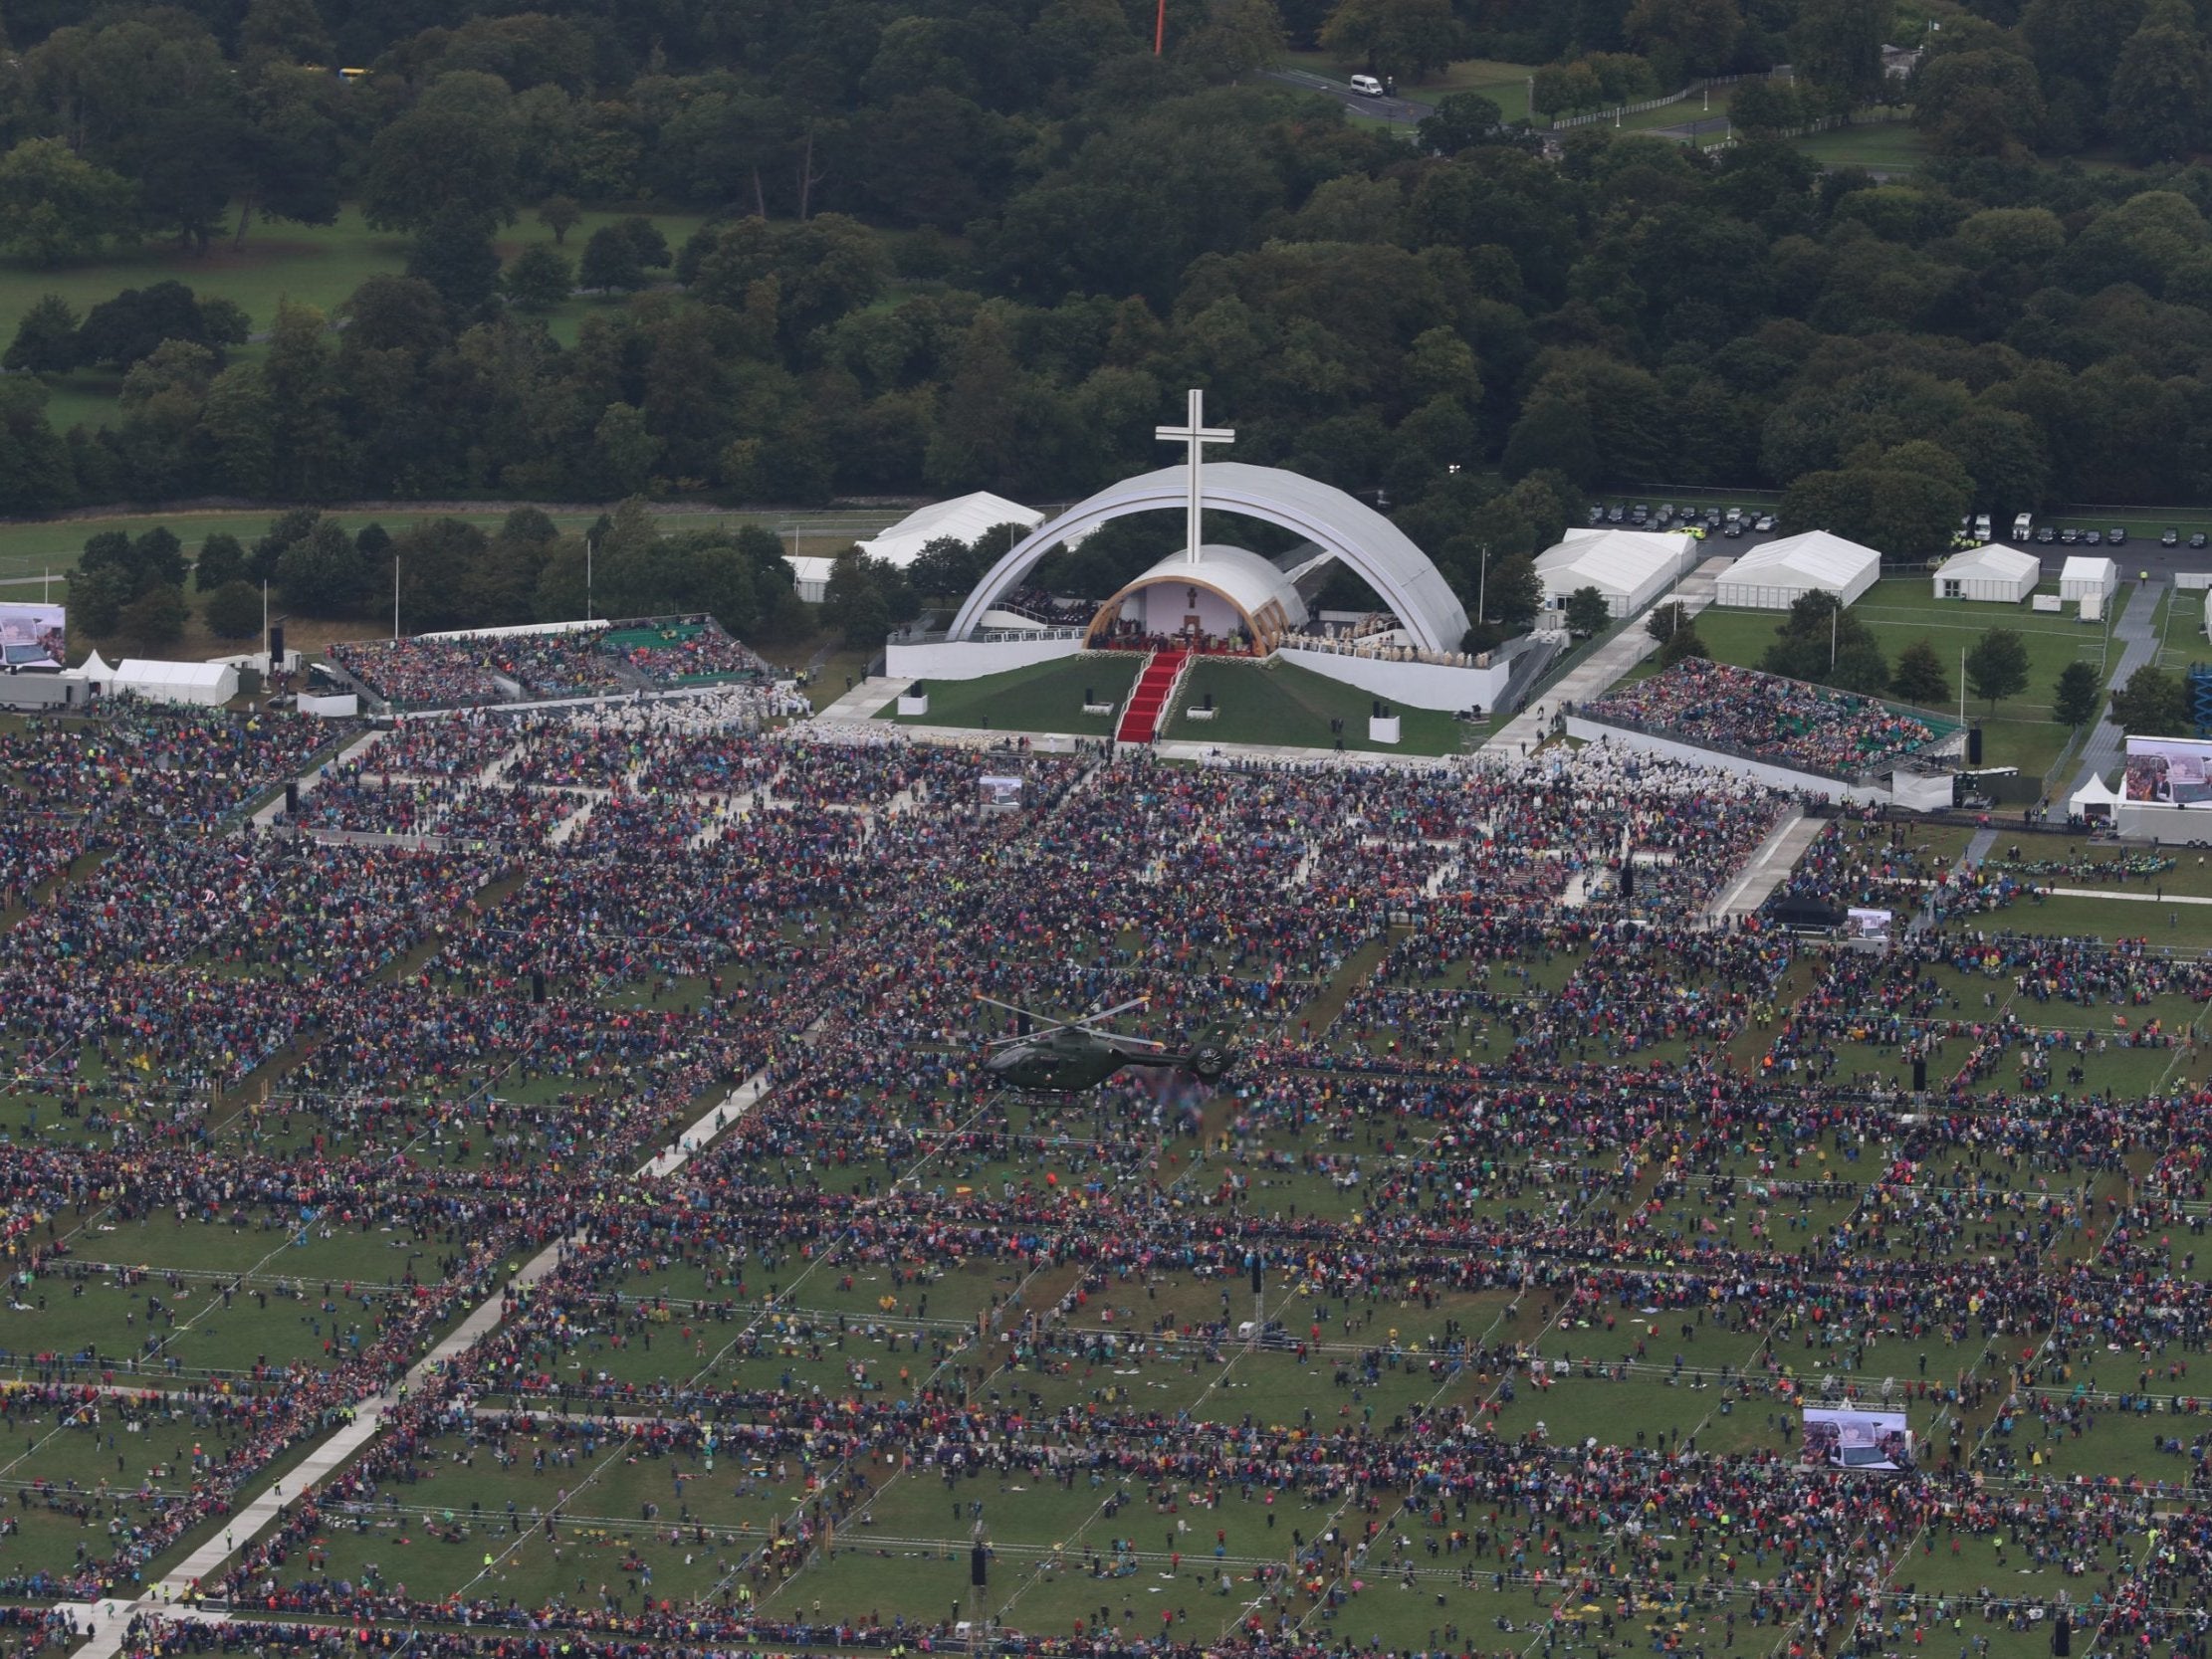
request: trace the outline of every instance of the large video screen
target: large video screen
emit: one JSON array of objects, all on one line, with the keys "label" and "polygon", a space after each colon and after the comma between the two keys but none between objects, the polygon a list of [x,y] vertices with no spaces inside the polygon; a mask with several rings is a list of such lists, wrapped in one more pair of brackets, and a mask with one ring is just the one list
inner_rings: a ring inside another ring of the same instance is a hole
[{"label": "large video screen", "polygon": [[2212,805],[2212,741],[2192,739],[2129,735],[2126,739],[2123,798],[2129,801],[2175,806]]},{"label": "large video screen", "polygon": [[66,663],[66,608],[59,605],[22,603],[0,603],[0,658],[10,667],[61,665]]},{"label": "large video screen", "polygon": [[1874,1471],[1901,1471],[1913,1467],[1911,1437],[1904,1412],[1809,1407],[1804,1409],[1802,1463]]}]

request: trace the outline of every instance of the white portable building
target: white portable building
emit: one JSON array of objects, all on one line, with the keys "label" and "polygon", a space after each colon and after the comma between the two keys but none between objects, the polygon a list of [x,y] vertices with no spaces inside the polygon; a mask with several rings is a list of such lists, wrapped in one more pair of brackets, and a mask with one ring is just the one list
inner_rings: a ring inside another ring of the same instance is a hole
[{"label": "white portable building", "polygon": [[1596,587],[1605,597],[1614,619],[1635,615],[1648,608],[1695,564],[1700,542],[1685,533],[1581,527],[1570,529],[1559,543],[1538,556],[1535,562],[1548,608],[1563,608],[1569,596],[1584,587]]},{"label": "white portable building", "polygon": [[108,690],[111,693],[132,695],[152,701],[220,707],[239,695],[239,672],[227,663],[184,662],[124,658],[117,666]]},{"label": "white portable building", "polygon": [[1721,607],[1784,610],[1808,592],[1822,591],[1834,594],[1848,607],[1879,580],[1880,560],[1880,552],[1823,530],[1812,530],[1761,545],[1744,554],[1717,578],[1715,603]]},{"label": "white portable building", "polygon": [[2115,593],[2118,582],[2118,570],[2115,561],[2108,557],[2076,554],[2068,557],[2061,572],[2061,597],[2066,600],[2080,600],[2086,598],[2108,599]]},{"label": "white portable building", "polygon": [[1944,561],[1933,574],[1933,596],[1938,599],[2022,603],[2030,597],[2041,578],[2041,560],[2033,554],[1996,542],[1959,552]]}]

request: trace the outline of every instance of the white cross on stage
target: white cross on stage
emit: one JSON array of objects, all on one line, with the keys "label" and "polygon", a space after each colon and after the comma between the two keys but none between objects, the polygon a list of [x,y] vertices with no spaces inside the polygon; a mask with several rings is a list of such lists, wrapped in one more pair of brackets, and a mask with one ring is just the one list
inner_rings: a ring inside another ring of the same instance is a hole
[{"label": "white cross on stage", "polygon": [[1203,446],[1211,443],[1226,445],[1234,442],[1234,429],[1215,429],[1204,426],[1204,390],[1192,389],[1188,394],[1188,424],[1184,427],[1161,426],[1156,428],[1156,439],[1186,443],[1188,447],[1187,518],[1187,563],[1199,563],[1201,542],[1202,480]]}]

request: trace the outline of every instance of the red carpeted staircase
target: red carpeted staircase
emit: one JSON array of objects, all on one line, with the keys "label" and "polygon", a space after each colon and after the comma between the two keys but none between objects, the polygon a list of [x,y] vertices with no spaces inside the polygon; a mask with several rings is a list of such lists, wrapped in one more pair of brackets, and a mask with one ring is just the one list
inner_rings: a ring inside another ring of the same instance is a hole
[{"label": "red carpeted staircase", "polygon": [[1152,655],[1138,680],[1117,730],[1116,737],[1119,742],[1144,743],[1150,741],[1166,712],[1166,707],[1188,653],[1180,650],[1162,650]]}]

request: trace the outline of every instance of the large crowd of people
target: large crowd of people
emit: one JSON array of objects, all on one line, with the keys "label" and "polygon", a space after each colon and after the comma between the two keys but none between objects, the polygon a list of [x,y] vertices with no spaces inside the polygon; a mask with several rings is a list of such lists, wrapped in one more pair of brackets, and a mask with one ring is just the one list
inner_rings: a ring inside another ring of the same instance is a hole
[{"label": "large crowd of people", "polygon": [[[621,704],[585,718],[406,722],[303,789],[296,818],[247,832],[240,811],[323,758],[272,727],[236,740],[232,787],[179,796],[164,767],[125,780],[11,930],[0,1025],[15,1071],[0,1108],[0,1237],[23,1330],[112,1274],[145,1271],[172,1318],[180,1260],[132,1266],[101,1241],[159,1224],[283,1240],[312,1212],[324,1249],[388,1230],[410,1247],[404,1282],[325,1287],[347,1336],[305,1286],[303,1351],[175,1370],[157,1331],[0,1348],[39,1395],[0,1403],[0,1425],[143,1410],[110,1390],[192,1389],[190,1483],[146,1483],[142,1425],[112,1491],[45,1491],[86,1544],[0,1533],[0,1590],[38,1602],[143,1592],[185,1539],[211,1537],[254,1475],[381,1395],[382,1428],[185,1594],[233,1623],[142,1613],[126,1652],[323,1651],[366,1631],[450,1654],[934,1648],[966,1639],[944,1605],[814,1598],[841,1554],[881,1549],[901,1526],[960,1549],[980,1517],[1008,1553],[994,1649],[1042,1656],[1619,1653],[1687,1621],[1708,1646],[1888,1651],[1891,1626],[2007,1645],[2066,1611],[2088,1650],[2199,1659],[2197,1509],[2212,1459],[2190,1363],[2212,1343],[2212,1276],[2199,1272],[2212,1097],[2185,1063],[2149,1093],[2100,1087],[2101,1053],[2172,1052],[2212,966],[2145,946],[1936,928],[1866,955],[1703,920],[1789,803],[1719,775],[1595,745],[1502,767],[1182,766],[765,734],[737,703],[728,718]],[[983,1045],[1085,1009],[1170,1047],[1224,1031],[1235,1058],[1218,1091],[1173,1074],[1063,1102],[991,1089]],[[1881,1476],[1809,1462],[1783,1431],[1807,1400],[1893,1404],[1922,1441],[1908,1468]],[[1938,868],[1856,819],[1815,843],[1808,892],[1905,899]],[[577,1567],[520,1598],[496,1568],[519,1539]],[[1928,1555],[2050,1566],[1976,1591],[1917,1566]],[[502,1316],[475,1344],[409,1375],[436,1333],[486,1299]],[[667,1494],[632,1519],[585,1495],[616,1468]],[[1167,1588],[1159,1608],[1127,1608],[1116,1581],[1141,1567]],[[1021,809],[988,810],[981,777],[1019,769]],[[358,842],[402,813],[449,843]],[[291,1294],[281,1256],[222,1294]],[[466,1468],[537,1494],[476,1502]],[[1912,1054],[1940,1060],[1916,1094],[1894,1072]],[[402,1578],[379,1542],[420,1536]],[[1055,1527],[1081,1501],[1106,1531]]]},{"label": "large crowd of people", "polygon": [[1613,690],[1580,711],[1594,722],[1611,721],[1677,737],[1686,742],[1825,776],[1853,779],[1929,747],[1942,735],[1922,720],[1872,698],[1705,659],[1689,658],[1636,684]]},{"label": "large crowd of people", "polygon": [[751,648],[727,634],[711,617],[692,616],[592,627],[416,637],[336,643],[329,658],[370,694],[398,710],[466,708],[510,702],[597,697],[627,691],[663,690],[739,679],[765,683],[774,679],[774,670]]}]

